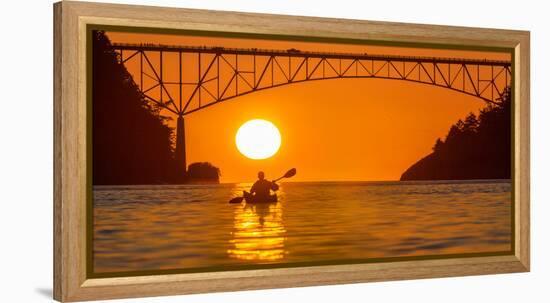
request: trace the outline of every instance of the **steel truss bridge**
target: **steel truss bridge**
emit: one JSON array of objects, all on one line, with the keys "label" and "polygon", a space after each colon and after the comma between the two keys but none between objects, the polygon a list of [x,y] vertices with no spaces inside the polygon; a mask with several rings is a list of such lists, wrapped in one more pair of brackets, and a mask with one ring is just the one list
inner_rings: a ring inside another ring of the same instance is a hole
[{"label": "steel truss bridge", "polygon": [[176,135],[176,156],[181,169],[186,169],[184,116],[221,102],[254,92],[296,83],[319,80],[357,78],[372,78],[407,81],[441,87],[476,97],[485,102],[496,104],[504,90],[511,84],[512,74],[510,61],[430,57],[393,56],[362,53],[334,53],[301,51],[296,49],[280,50],[256,49],[241,49],[218,47],[201,47],[146,44],[113,44],[113,48],[119,55],[119,61],[126,66],[143,96],[160,110],[166,110],[178,116]]}]

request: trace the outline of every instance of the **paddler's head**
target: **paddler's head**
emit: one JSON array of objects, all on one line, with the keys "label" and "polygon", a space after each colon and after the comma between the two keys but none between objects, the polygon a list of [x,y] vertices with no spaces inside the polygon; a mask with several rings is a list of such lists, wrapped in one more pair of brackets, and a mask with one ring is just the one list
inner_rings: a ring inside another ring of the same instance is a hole
[{"label": "paddler's head", "polygon": [[263,180],[265,177],[264,173],[265,172],[262,171],[258,172],[258,178],[259,180]]}]

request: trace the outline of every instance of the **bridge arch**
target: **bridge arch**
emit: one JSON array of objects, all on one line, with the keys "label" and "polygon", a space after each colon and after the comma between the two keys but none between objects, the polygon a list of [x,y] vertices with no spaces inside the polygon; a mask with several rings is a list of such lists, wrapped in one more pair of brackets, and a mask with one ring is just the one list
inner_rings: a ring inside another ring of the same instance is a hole
[{"label": "bridge arch", "polygon": [[235,95],[229,96],[217,101],[204,104],[201,107],[193,108],[183,114],[185,116],[217,104],[223,102],[227,101],[256,92],[287,86],[294,84],[298,84],[307,82],[318,81],[330,80],[345,79],[375,79],[404,81],[413,83],[418,84],[425,85],[434,86],[447,89],[477,98],[481,101],[490,104],[498,104],[499,99],[503,92],[502,90],[495,91],[495,100],[493,101],[492,99],[483,97],[478,95],[473,92],[464,91],[456,88],[443,86],[443,85],[428,83],[414,80],[406,79],[399,79],[388,77],[380,77],[362,76],[357,77],[329,77],[320,79],[316,79],[300,80],[287,83],[282,83],[267,87],[259,88],[255,89],[255,90],[237,94]]},{"label": "bridge arch", "polygon": [[[346,53],[305,52],[294,49],[285,50],[239,49],[216,47],[199,47],[131,44],[114,44],[113,47],[119,54],[120,61],[125,64],[136,61],[139,70],[132,73],[137,85],[146,99],[175,114],[183,116],[220,102],[257,91],[302,82],[320,80],[354,78],[374,78],[406,81],[442,87],[476,97],[488,103],[497,103],[504,89],[509,86],[512,78],[511,62],[507,61],[428,57],[415,57]],[[166,79],[165,71],[169,65],[178,65],[178,79]],[[186,68],[185,55],[195,55],[195,62],[192,69]],[[195,75],[192,81],[183,80],[187,74]],[[175,60],[166,60],[167,55],[176,55]],[[249,61],[247,65],[238,62]]]}]

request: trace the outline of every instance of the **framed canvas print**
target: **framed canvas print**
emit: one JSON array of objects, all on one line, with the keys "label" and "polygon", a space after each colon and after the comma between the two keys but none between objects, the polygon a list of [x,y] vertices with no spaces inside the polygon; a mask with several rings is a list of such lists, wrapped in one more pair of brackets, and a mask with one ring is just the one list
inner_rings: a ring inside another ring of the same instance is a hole
[{"label": "framed canvas print", "polygon": [[283,287],[516,272],[529,271],[529,32],[522,31],[469,28],[89,3],[63,2],[55,3],[55,75],[54,92],[55,148],[54,297],[60,301],[70,301]]}]

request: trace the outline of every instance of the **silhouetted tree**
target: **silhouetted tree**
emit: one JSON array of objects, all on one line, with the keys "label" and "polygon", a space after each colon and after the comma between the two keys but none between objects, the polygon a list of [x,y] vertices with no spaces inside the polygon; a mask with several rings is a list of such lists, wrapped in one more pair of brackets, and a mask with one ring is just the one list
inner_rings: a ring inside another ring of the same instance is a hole
[{"label": "silhouetted tree", "polygon": [[439,138],[438,138],[435,143],[432,149],[434,151],[438,151],[442,148],[443,144],[443,141]]},{"label": "silhouetted tree", "polygon": [[174,170],[175,166],[172,144],[173,137],[172,130],[166,123],[167,117],[161,116],[144,98],[124,65],[118,61],[118,55],[112,48],[109,40],[103,31],[94,31],[93,36],[93,85],[92,89],[93,101],[93,184],[145,184],[174,183],[180,179]]},{"label": "silhouetted tree", "polygon": [[188,182],[195,183],[193,182],[206,183],[219,183],[220,172],[219,168],[218,168],[207,162],[196,162],[198,163],[193,163],[188,166],[187,178]]},{"label": "silhouetted tree", "polygon": [[464,122],[464,127],[463,131],[468,132],[476,132],[479,125],[479,122],[475,114],[471,113],[466,117],[466,118]]},{"label": "silhouetted tree", "polygon": [[449,180],[472,179],[509,179],[511,175],[511,93],[510,88],[506,88],[496,104],[491,104],[481,110],[478,116],[471,113],[464,119],[452,125],[444,141],[438,139],[434,145],[432,153],[415,163],[402,174],[401,180]]}]

